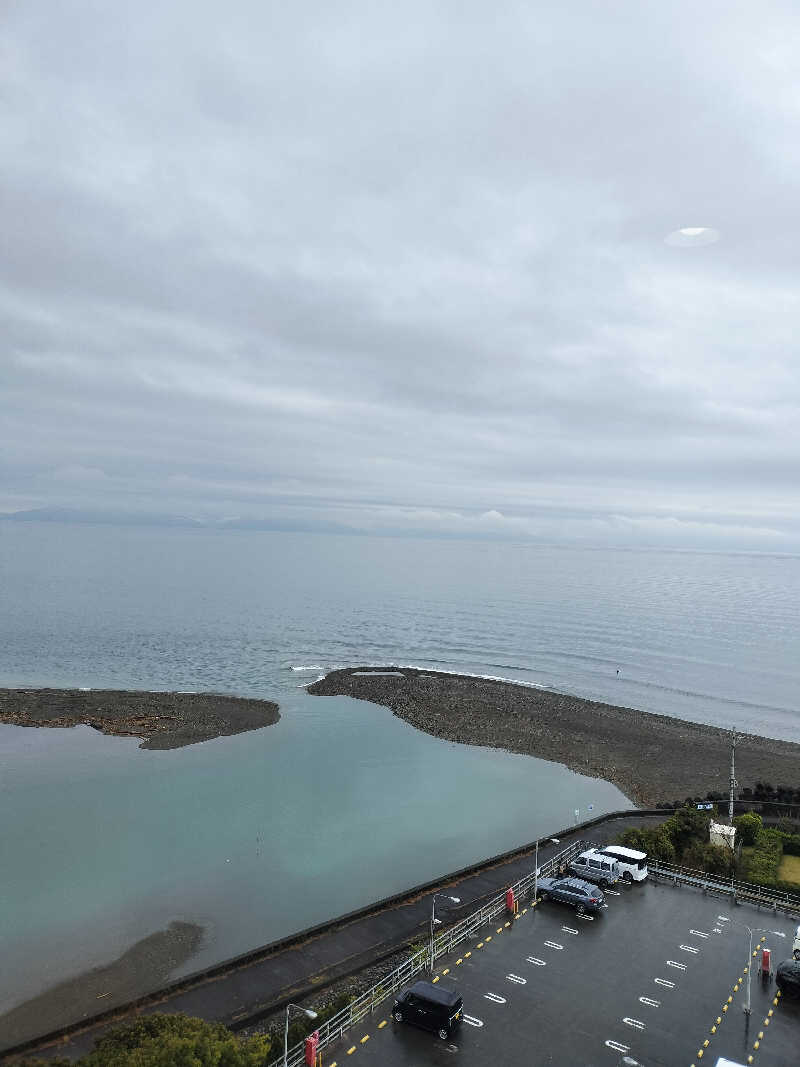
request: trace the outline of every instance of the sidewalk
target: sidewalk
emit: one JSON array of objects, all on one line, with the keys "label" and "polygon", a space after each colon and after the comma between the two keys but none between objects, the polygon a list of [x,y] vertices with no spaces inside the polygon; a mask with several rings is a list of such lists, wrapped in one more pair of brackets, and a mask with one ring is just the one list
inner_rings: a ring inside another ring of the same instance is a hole
[{"label": "sidewalk", "polygon": [[[42,1057],[65,1056],[73,1059],[91,1050],[97,1038],[106,1030],[145,1012],[181,1012],[241,1029],[281,1009],[289,1000],[298,1001],[401,950],[405,944],[428,935],[432,890],[446,888],[462,900],[459,906],[441,904],[441,915],[451,921],[462,918],[533,870],[533,845],[515,853],[512,858],[500,859],[414,890],[334,923],[299,935],[252,961],[249,956],[226,967],[186,979],[179,986],[120,1008],[119,1012],[80,1029],[68,1027],[64,1036],[51,1034],[51,1045],[37,1048],[34,1041],[26,1042],[25,1053]],[[560,845],[540,845],[539,864],[580,836],[605,844],[626,828],[650,825],[667,817],[669,813],[648,814],[635,812],[612,816],[599,823],[559,832]],[[47,1018],[41,1018],[40,1034],[48,1034]],[[0,1054],[4,1063],[11,1050]]]}]

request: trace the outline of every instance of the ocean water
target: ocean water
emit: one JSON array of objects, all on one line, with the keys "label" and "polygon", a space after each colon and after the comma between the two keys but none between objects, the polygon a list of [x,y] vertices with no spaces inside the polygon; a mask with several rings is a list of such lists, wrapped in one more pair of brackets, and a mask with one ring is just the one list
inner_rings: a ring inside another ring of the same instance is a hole
[{"label": "ocean water", "polygon": [[546,762],[429,738],[373,705],[344,698],[310,698],[303,687],[331,667],[356,663],[413,665],[508,678],[657,712],[798,740],[800,558],[629,551],[274,533],[0,523],[0,684],[212,690],[272,698],[281,705],[281,722],[265,730],[169,752],[144,752],[132,740],[103,737],[90,729],[32,730],[0,725],[0,1011],[73,973],[114,958],[139,938],[177,918],[204,924],[205,948],[183,970],[194,970],[567,825],[574,816],[628,805],[617,789]]}]

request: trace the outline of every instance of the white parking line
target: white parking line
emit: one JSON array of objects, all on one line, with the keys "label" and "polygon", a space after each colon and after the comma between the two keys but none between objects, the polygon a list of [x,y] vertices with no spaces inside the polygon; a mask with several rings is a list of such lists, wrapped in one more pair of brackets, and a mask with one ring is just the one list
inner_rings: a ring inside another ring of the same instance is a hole
[{"label": "white parking line", "polygon": [[729,918],[724,916],[718,915],[717,918],[717,922],[722,923],[726,923],[730,921]]},{"label": "white parking line", "polygon": [[630,1047],[618,1042],[611,1040],[606,1040],[605,1045],[615,1051],[624,1054],[630,1051]]},{"label": "white parking line", "polygon": [[690,934],[705,939],[709,938],[710,935],[708,933],[700,931],[694,929],[690,929]]},{"label": "white parking line", "polygon": [[477,1027],[483,1027],[483,1022],[478,1019],[466,1014],[463,1014],[462,1017],[463,1022],[469,1025]]},{"label": "white parking line", "polygon": [[566,926],[562,926],[561,929],[562,931],[571,934],[576,935],[580,932],[576,929]]},{"label": "white parking line", "polygon": [[485,993],[484,998],[489,1000],[492,1002],[500,1004],[504,1004],[507,1002],[505,998],[493,993]]},{"label": "white parking line", "polygon": [[505,977],[513,983],[523,985],[527,984],[527,980],[519,976],[513,974],[509,974]]},{"label": "white parking line", "polygon": [[672,960],[667,960],[666,963],[669,966],[682,971],[686,971],[686,965]]},{"label": "white parking line", "polygon": [[622,894],[618,891],[616,891],[611,889],[607,889],[604,891],[606,895],[610,895],[619,896]]},{"label": "white parking line", "polygon": [[575,918],[585,921],[594,921],[594,916],[578,913]]},{"label": "white parking line", "polygon": [[655,983],[667,988],[675,988],[675,983],[665,979],[656,977],[654,980]]},{"label": "white parking line", "polygon": [[548,940],[544,942],[545,946],[553,948],[557,950],[563,950],[563,945]]},{"label": "white parking line", "polygon": [[643,1022],[634,1018],[624,1017],[622,1020],[625,1024],[635,1029],[642,1030],[646,1029],[646,1024]]},{"label": "white parking line", "polygon": [[638,998],[641,1003],[654,1007],[661,1007],[661,1002],[657,1000],[649,998],[645,996],[641,996]]},{"label": "white parking line", "polygon": [[693,954],[699,954],[699,949],[695,947],[682,944],[678,947],[683,951]]},{"label": "white parking line", "polygon": [[546,961],[533,957],[526,957],[526,961],[535,965],[540,966],[546,966]]}]

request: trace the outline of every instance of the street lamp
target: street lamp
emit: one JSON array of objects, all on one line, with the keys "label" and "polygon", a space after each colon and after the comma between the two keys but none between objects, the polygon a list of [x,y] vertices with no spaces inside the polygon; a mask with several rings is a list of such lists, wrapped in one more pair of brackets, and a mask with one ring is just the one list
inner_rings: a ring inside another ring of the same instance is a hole
[{"label": "street lamp", "polygon": [[456,904],[462,903],[460,898],[442,893],[434,893],[432,899],[432,908],[430,930],[430,961],[431,973],[433,973],[434,965],[434,926],[442,921],[435,918],[435,901],[438,896],[444,896],[452,902]]},{"label": "street lamp", "polygon": [[[537,838],[535,845],[535,870],[534,893],[534,901],[538,900],[538,882],[539,868],[538,861],[539,839]],[[548,843],[560,844],[560,839],[552,837],[548,839]]]},{"label": "street lamp", "polygon": [[288,1036],[289,1016],[292,1009],[298,1012],[304,1013],[308,1018],[313,1019],[317,1018],[317,1013],[310,1009],[306,1009],[291,1003],[286,1004],[284,1047],[284,1052],[283,1061],[284,1067],[287,1067],[288,1045]]},{"label": "street lamp", "polygon": [[[740,920],[729,917],[725,917],[726,921],[732,922],[748,931],[749,939],[748,958],[747,981],[745,1004],[743,1010],[748,1016],[751,1014],[751,982],[753,953],[752,942],[753,933],[772,933],[780,937],[785,937],[785,934],[780,931],[770,930],[766,928],[751,928]],[[766,940],[763,937],[761,941]]]}]

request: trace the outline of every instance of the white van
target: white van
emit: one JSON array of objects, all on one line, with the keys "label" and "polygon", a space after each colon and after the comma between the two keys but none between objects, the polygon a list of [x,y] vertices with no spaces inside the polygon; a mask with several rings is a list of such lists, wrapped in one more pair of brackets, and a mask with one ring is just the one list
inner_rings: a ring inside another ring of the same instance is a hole
[{"label": "white van", "polygon": [[617,862],[623,879],[628,883],[644,881],[648,877],[647,853],[616,845],[607,845],[596,850],[601,854]]},{"label": "white van", "polygon": [[574,857],[569,864],[570,870],[579,877],[593,885],[603,888],[616,884],[622,875],[619,865],[614,859],[607,856],[595,849],[590,849]]}]

